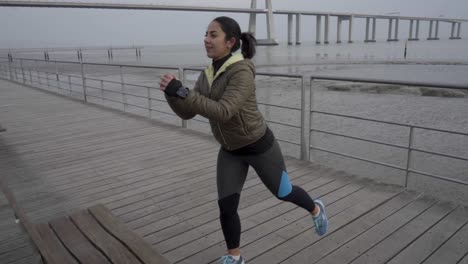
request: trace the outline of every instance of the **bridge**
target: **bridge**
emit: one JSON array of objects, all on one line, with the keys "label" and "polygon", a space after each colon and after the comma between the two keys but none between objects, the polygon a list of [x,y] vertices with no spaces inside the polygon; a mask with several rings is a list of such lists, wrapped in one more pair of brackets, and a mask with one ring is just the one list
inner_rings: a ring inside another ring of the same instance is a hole
[{"label": "bridge", "polygon": [[[125,3],[127,4],[94,3],[43,1],[1,1],[0,6],[9,7],[61,8],[82,8],[105,9],[151,10],[160,11],[212,12],[244,13],[250,14],[249,25],[249,31],[255,33],[256,29],[256,14],[266,14],[267,39],[259,39],[259,45],[278,45],[275,33],[275,15],[288,15],[288,44],[293,44],[293,20],[296,19],[296,33],[295,44],[301,44],[301,30],[302,24],[300,19],[304,16],[316,16],[316,44],[330,44],[330,17],[337,17],[337,30],[336,43],[342,43],[342,21],[348,21],[348,32],[347,43],[353,43],[353,24],[356,19],[365,19],[366,23],[365,32],[365,42],[376,42],[377,19],[384,20],[388,20],[388,36],[387,41],[399,41],[400,37],[399,30],[400,22],[405,20],[409,22],[409,35],[407,39],[411,41],[416,41],[420,39],[420,26],[421,22],[429,22],[429,29],[427,40],[439,40],[439,27],[440,23],[447,23],[451,25],[450,39],[454,40],[461,39],[461,24],[468,22],[468,19],[440,17],[420,17],[387,15],[329,12],[288,10],[277,10],[273,9],[272,0],[265,0],[265,8],[261,9],[257,8],[257,0],[251,0],[251,8],[245,8],[201,7],[193,6],[180,6],[137,4]],[[322,17],[324,22],[322,27]]]}]

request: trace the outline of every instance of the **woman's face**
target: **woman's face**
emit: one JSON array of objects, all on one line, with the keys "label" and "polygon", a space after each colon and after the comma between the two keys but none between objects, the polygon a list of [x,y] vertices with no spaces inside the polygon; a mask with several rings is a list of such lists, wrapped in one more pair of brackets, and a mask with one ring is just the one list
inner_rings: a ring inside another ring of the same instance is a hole
[{"label": "woman's face", "polygon": [[222,29],[219,23],[213,20],[209,25],[206,33],[204,41],[206,52],[208,57],[216,60],[221,58],[229,54],[235,42],[235,38],[231,38],[231,40],[227,41],[225,40],[226,34]]}]

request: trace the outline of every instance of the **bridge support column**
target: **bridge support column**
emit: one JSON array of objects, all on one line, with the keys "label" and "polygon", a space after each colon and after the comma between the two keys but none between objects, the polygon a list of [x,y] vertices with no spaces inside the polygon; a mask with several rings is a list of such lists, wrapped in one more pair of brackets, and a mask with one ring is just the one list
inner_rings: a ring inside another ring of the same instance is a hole
[{"label": "bridge support column", "polygon": [[293,14],[288,14],[288,45],[292,45],[292,39],[293,23]]},{"label": "bridge support column", "polygon": [[[274,19],[272,7],[272,1],[270,0],[265,0],[265,4],[266,8],[268,11],[266,15],[267,31],[267,39],[257,39],[257,44],[260,45],[278,45],[278,42],[276,40],[274,23]],[[256,13],[251,13],[249,19],[249,32],[252,32],[255,36],[256,20]],[[257,7],[257,0],[251,0],[251,8],[253,9]]]},{"label": "bridge support column", "polygon": [[[365,41],[363,42],[376,42],[375,38],[376,32],[376,18],[367,17],[366,20],[366,28]],[[370,35],[370,21],[372,18],[372,35]]]},{"label": "bridge support column", "polygon": [[[256,29],[256,15],[255,13],[251,13],[249,16],[249,32],[253,34],[255,37]],[[251,9],[256,9],[257,5],[257,4],[256,0],[251,0]]]},{"label": "bridge support column", "polygon": [[330,15],[328,14],[326,15],[325,16],[325,27],[324,31],[325,29],[324,36],[324,44],[329,44],[329,29],[330,19]]},{"label": "bridge support column", "polygon": [[410,20],[410,27],[409,36],[408,40],[411,41],[416,41],[420,39],[418,39],[419,31],[419,20],[416,21],[416,34],[413,34],[414,30],[414,19]]},{"label": "bridge support column", "polygon": [[348,39],[348,43],[353,43],[352,38],[353,21],[353,16],[351,15],[349,18],[349,26]]},{"label": "bridge support column", "polygon": [[296,45],[300,45],[301,43],[301,14],[296,14]]},{"label": "bridge support column", "polygon": [[316,18],[316,44],[321,44],[321,15],[317,15]]},{"label": "bridge support column", "polygon": [[369,33],[370,19],[368,16],[366,19],[366,29],[365,38],[365,42],[369,42]]},{"label": "bridge support column", "polygon": [[450,39],[461,39],[461,22],[452,22],[451,32],[451,36]]},{"label": "bridge support column", "polygon": [[435,21],[431,20],[429,26],[429,31],[427,40],[431,40],[435,39],[433,37],[433,28],[434,24],[433,26],[434,23],[433,22]]},{"label": "bridge support column", "polygon": [[439,21],[436,21],[435,30],[435,40],[439,40],[439,36],[438,38],[439,32]]},{"label": "bridge support column", "polygon": [[[398,37],[399,23],[399,18],[389,18],[389,26],[388,37],[387,41],[398,41]],[[393,31],[393,22],[395,19],[395,27],[394,33]],[[392,39],[392,34],[393,32],[394,34],[393,38]]]},{"label": "bridge support column", "polygon": [[461,22],[458,22],[457,38],[457,39],[461,39]]},{"label": "bridge support column", "polygon": [[371,18],[373,19],[373,23],[372,36],[371,42],[376,42],[376,18],[374,17],[375,18]]},{"label": "bridge support column", "polygon": [[341,43],[341,31],[342,23],[342,19],[339,15],[337,18],[337,43]]}]

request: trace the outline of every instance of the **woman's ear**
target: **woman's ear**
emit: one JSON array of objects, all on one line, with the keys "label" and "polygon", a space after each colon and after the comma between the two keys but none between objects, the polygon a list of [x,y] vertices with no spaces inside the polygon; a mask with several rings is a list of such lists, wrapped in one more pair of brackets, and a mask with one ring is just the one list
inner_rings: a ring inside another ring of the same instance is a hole
[{"label": "woman's ear", "polygon": [[229,49],[230,49],[234,46],[236,42],[236,38],[234,37],[232,37],[227,43]]}]

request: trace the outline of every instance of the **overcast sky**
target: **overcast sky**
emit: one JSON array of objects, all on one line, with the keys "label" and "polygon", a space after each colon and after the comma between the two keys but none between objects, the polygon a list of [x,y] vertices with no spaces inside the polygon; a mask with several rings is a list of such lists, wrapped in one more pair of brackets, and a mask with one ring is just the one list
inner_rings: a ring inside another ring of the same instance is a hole
[{"label": "overcast sky", "polygon": [[[243,30],[247,30],[248,22],[248,14],[229,14],[206,12],[181,12],[113,10],[79,9],[19,8],[12,8],[0,7],[0,48],[84,46],[162,45],[202,43],[207,24],[214,18],[220,15],[228,15],[238,20]],[[273,9],[316,11],[345,12],[380,14],[399,12],[402,16],[421,16],[461,18],[468,19],[468,0],[311,0],[273,0]],[[126,2],[177,5],[239,7],[246,8],[250,7],[250,0],[181,0],[165,1],[151,0],[129,1],[97,0],[80,2],[97,2],[120,3]],[[302,41],[312,41],[315,37],[315,17],[302,17]],[[275,15],[277,40],[284,42],[287,36],[286,25],[287,19],[286,15]],[[355,39],[361,41],[364,35],[363,20],[357,19],[353,32]],[[257,19],[257,37],[265,37],[265,15],[259,15]],[[378,38],[385,38],[387,34],[388,21],[379,20],[377,26]],[[451,27],[446,23],[442,23],[440,29],[440,38],[447,38]],[[407,38],[407,22],[402,22],[400,29],[401,38]],[[336,22],[332,19],[330,40],[336,40]],[[468,22],[462,25],[462,38],[468,38]],[[427,38],[427,25],[423,24],[421,28],[420,38]],[[259,7],[264,8],[264,1],[258,0]],[[347,31],[343,30],[343,39],[347,35]]]}]

